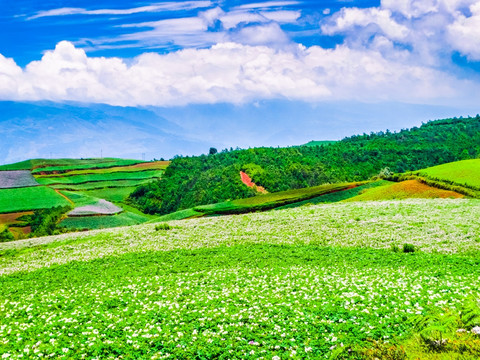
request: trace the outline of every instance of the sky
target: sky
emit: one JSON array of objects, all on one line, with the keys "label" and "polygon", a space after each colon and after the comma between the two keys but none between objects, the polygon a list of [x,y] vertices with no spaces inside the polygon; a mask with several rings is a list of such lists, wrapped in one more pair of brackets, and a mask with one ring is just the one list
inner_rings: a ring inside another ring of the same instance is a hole
[{"label": "sky", "polygon": [[[150,2],[146,1],[80,0],[0,0],[0,100],[3,110],[0,114],[0,134],[4,140],[0,150],[0,163],[20,160],[28,156],[94,156],[106,147],[110,156],[137,156],[146,153],[148,158],[195,154],[208,151],[208,145],[220,148],[259,146],[289,146],[316,140],[338,139],[358,133],[407,128],[435,118],[477,115],[480,90],[480,0],[346,0],[306,1],[294,0],[250,1],[214,0]],[[133,146],[117,146],[112,112],[132,131],[123,131],[121,138]],[[97,125],[99,111],[103,114],[106,127]],[[40,122],[52,132],[35,132]],[[158,129],[157,147],[152,132],[152,128]],[[55,139],[49,147],[45,145],[46,138]]]}]

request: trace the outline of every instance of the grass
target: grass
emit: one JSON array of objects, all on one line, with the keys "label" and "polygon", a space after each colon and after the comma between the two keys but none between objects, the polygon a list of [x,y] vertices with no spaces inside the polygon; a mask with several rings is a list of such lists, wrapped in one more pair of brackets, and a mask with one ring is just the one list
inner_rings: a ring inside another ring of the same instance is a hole
[{"label": "grass", "polygon": [[[480,201],[460,199],[416,200],[329,204],[270,212],[169,222],[172,230],[156,232],[154,224],[105,231],[63,235],[0,245],[0,320],[0,346],[11,358],[48,356],[55,358],[193,359],[257,359],[316,358],[361,359],[369,352],[379,359],[395,359],[385,356],[384,346],[397,347],[417,341],[418,323],[430,325],[432,319],[450,313],[459,314],[470,299],[478,299],[480,256],[478,252]],[[408,358],[432,359],[440,353],[413,346],[406,349]],[[475,340],[467,335],[462,359],[478,359]],[[415,253],[392,252],[391,244],[402,245],[407,242],[415,247]],[[457,341],[455,328],[448,336]]]},{"label": "grass", "polygon": [[425,176],[428,178],[445,181],[477,190],[480,190],[480,159],[474,159],[470,160],[466,160],[449,163],[421,170],[415,173],[421,176]]},{"label": "grass", "polygon": [[153,179],[149,179],[139,180],[133,179],[131,180],[124,180],[106,181],[102,181],[88,182],[80,184],[61,184],[51,185],[49,186],[55,189],[60,189],[72,191],[97,190],[103,190],[108,192],[110,189],[121,188],[131,188],[143,184],[150,182]]},{"label": "grass", "polygon": [[61,184],[76,185],[91,182],[113,182],[108,186],[115,186],[114,181],[121,180],[142,180],[159,178],[163,175],[163,170],[148,170],[150,171],[134,172],[119,172],[100,174],[73,175],[71,176],[58,176],[44,175],[36,176],[36,180],[41,184],[46,185]]},{"label": "grass", "polygon": [[321,204],[333,203],[338,202],[352,198],[358,195],[367,189],[373,188],[386,185],[391,183],[383,180],[379,180],[361,185],[354,188],[344,190],[326,194],[306,200],[282,206],[274,209],[278,210],[308,205]]},{"label": "grass", "polygon": [[135,189],[135,187],[130,187],[108,188],[103,189],[91,190],[87,191],[83,191],[84,194],[97,198],[104,199],[108,201],[115,202],[121,202],[125,200]]},{"label": "grass", "polygon": [[147,217],[136,214],[129,212],[125,212],[115,215],[94,216],[74,217],[69,217],[65,219],[60,222],[60,226],[63,226],[67,228],[80,229],[103,229],[124,226],[128,226],[140,224],[145,222],[149,219]]},{"label": "grass", "polygon": [[9,189],[0,189],[0,213],[9,213],[32,210],[55,207],[56,206],[66,206],[71,204],[60,195],[56,193],[53,189],[43,186],[36,186],[38,187],[33,187]]},{"label": "grass", "polygon": [[67,197],[72,201],[75,206],[76,207],[90,205],[95,204],[99,199],[81,192],[61,191],[60,192],[60,193]]},{"label": "grass", "polygon": [[25,161],[24,161],[12,164],[2,165],[0,167],[0,171],[17,170],[31,170],[33,166],[32,164],[32,160],[27,160]]},{"label": "grass", "polygon": [[198,206],[193,208],[194,211],[204,213],[208,215],[219,214],[231,214],[265,210],[271,209],[277,207],[310,199],[325,194],[344,190],[361,185],[361,183],[342,183],[340,184],[329,184],[306,188],[279,192],[259,195],[250,198],[234,200],[210,205]]},{"label": "grass", "polygon": [[176,212],[165,215],[159,217],[155,217],[155,218],[149,221],[149,223],[153,223],[160,222],[175,220],[182,220],[190,218],[199,217],[206,215],[202,212],[199,212],[192,209],[186,209],[184,210],[176,211]]},{"label": "grass", "polygon": [[344,200],[347,201],[367,201],[400,199],[417,198],[462,198],[464,195],[452,191],[435,188],[422,183],[416,180],[409,180],[396,183],[386,183],[385,185],[369,189],[366,189],[361,193],[354,197]]}]

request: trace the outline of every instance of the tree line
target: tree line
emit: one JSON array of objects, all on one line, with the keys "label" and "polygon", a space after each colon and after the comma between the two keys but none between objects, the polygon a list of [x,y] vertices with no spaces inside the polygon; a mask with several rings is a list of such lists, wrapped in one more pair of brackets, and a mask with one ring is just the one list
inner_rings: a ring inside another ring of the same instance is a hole
[{"label": "tree line", "polygon": [[263,186],[268,192],[273,192],[337,182],[366,180],[376,175],[386,167],[397,173],[416,170],[444,163],[460,160],[480,157],[480,115],[475,117],[457,118],[431,121],[420,126],[395,132],[388,131],[352,136],[331,144],[315,146],[299,146],[283,148],[266,147],[216,152],[211,150],[208,155],[188,157],[176,156],[161,180],[140,186],[129,197],[131,203],[147,213],[165,214],[195,206],[219,202],[231,199],[244,198],[256,195],[255,191],[242,184],[239,171],[245,171],[257,185]]}]

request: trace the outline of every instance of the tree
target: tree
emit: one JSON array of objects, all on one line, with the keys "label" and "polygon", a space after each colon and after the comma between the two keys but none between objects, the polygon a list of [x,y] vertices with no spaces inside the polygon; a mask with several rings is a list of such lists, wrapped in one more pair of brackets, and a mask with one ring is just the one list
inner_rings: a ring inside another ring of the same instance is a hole
[{"label": "tree", "polygon": [[5,242],[12,241],[14,240],[14,236],[13,235],[9,230],[7,226],[3,231],[0,232],[0,242]]},{"label": "tree", "polygon": [[209,155],[213,155],[217,153],[218,152],[216,148],[212,147],[209,149]]}]

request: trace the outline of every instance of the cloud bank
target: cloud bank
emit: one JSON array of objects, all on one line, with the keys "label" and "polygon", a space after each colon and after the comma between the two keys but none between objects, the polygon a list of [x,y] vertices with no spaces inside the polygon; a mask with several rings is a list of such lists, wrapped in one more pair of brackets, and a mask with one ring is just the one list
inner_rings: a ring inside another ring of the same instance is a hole
[{"label": "cloud bank", "polygon": [[[113,38],[100,38],[87,41],[90,47],[115,46],[131,46],[135,42],[151,50],[172,44],[182,49],[165,53],[147,52],[132,59],[88,56],[82,42],[59,41],[54,50],[46,51],[40,61],[32,61],[24,68],[19,67],[14,60],[0,55],[0,100],[32,100],[74,101],[125,106],[173,106],[189,104],[242,103],[264,99],[286,99],[312,102],[346,100],[366,102],[395,101],[414,103],[436,104],[445,102],[475,104],[480,82],[477,75],[469,76],[451,60],[455,53],[473,64],[480,59],[480,0],[382,0],[380,6],[368,8],[345,7],[333,13],[326,12],[316,25],[321,36],[342,36],[342,43],[330,49],[315,44],[307,47],[292,41],[292,35],[283,25],[296,26],[306,19],[296,7],[302,3],[291,1],[275,1],[244,5],[224,10],[211,1],[188,1],[184,5],[200,9],[196,16],[137,23],[125,23],[118,27],[127,31]],[[141,7],[121,10],[66,8],[43,11],[30,18],[50,16],[117,14],[158,11],[163,7],[174,6],[178,3],[158,3]]]},{"label": "cloud bank", "polygon": [[394,99],[398,101],[416,102],[456,96],[458,88],[472,87],[467,81],[462,81],[434,69],[387,60],[377,50],[361,51],[342,46],[328,50],[317,46],[308,47],[298,46],[295,51],[277,50],[264,46],[253,46],[234,43],[221,43],[206,49],[186,49],[163,55],[152,53],[141,54],[128,64],[119,58],[88,57],[85,52],[67,41],[61,41],[54,50],[46,52],[40,61],[31,62],[25,69],[18,67],[12,59],[0,57],[0,98],[12,100],[26,100],[77,101],[126,106],[148,105],[161,106],[181,105],[192,103],[216,103],[221,102],[240,103],[254,99],[266,99],[281,98],[310,101],[353,99],[367,102]]}]

